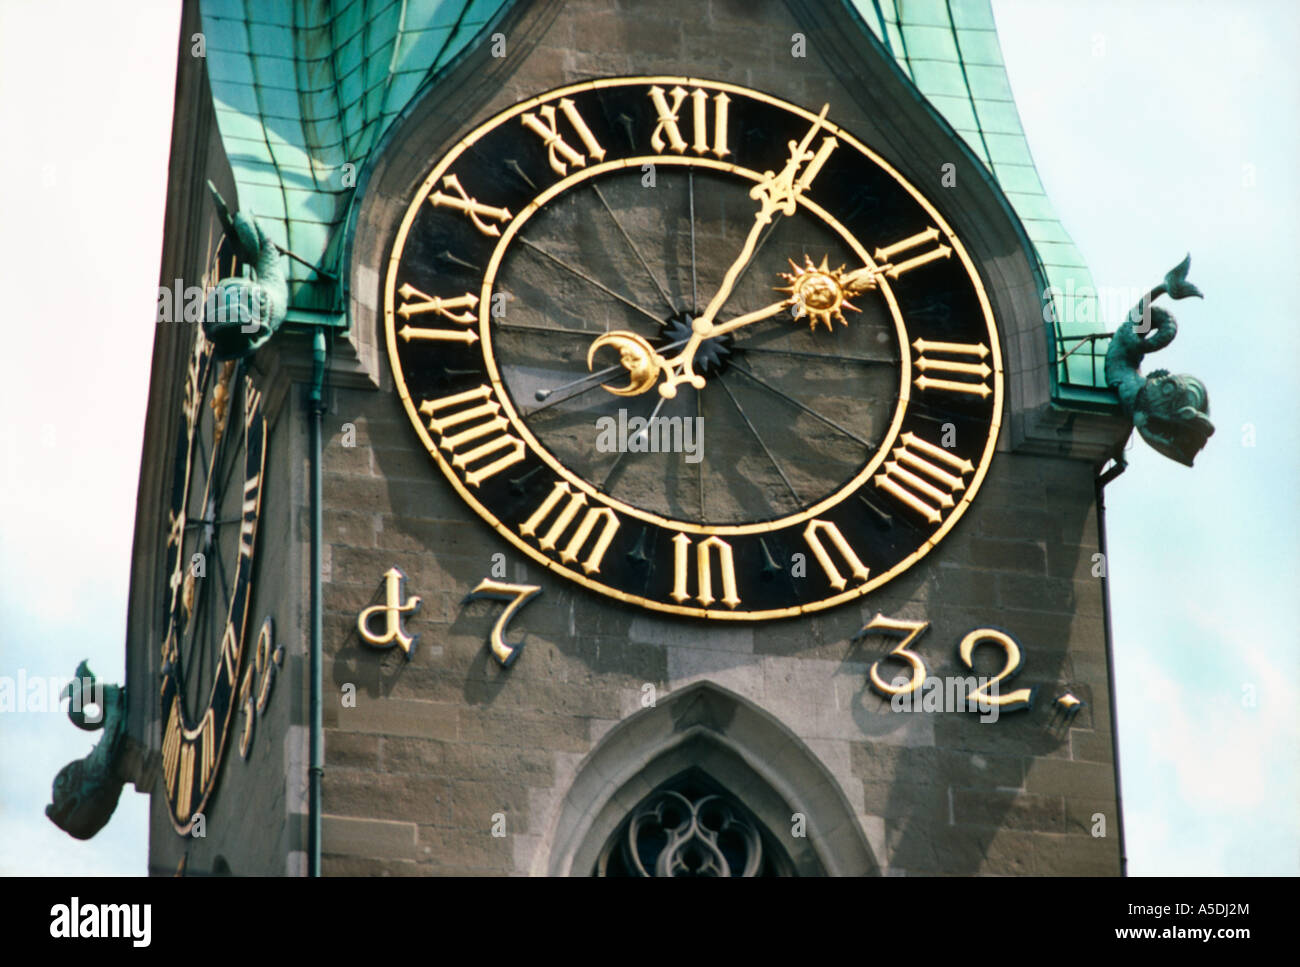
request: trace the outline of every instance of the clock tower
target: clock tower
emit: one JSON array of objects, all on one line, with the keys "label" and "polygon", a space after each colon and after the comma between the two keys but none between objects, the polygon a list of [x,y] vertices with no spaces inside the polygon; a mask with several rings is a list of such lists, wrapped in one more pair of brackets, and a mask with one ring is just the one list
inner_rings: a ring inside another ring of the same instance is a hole
[{"label": "clock tower", "polygon": [[162,278],[203,293],[203,321],[159,321],[136,524],[121,773],[153,797],[149,866],[153,874],[720,875],[1122,874],[1099,475],[1127,436],[1132,414],[1101,368],[1108,342],[1066,324],[1061,283],[1088,277],[1038,182],[1007,84],[988,3],[940,6],[768,0],[612,4],[590,0],[449,0],[432,4],[257,7],[204,2],[185,5]]}]

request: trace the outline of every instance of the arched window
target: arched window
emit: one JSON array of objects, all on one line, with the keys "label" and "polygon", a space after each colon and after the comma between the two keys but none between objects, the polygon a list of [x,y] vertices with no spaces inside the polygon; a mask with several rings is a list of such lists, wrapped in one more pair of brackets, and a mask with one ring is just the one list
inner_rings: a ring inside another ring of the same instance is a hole
[{"label": "arched window", "polygon": [[594,876],[673,877],[754,877],[795,875],[791,860],[772,834],[743,803],[701,770],[692,767],[659,786],[629,813],[603,847],[593,870]]}]

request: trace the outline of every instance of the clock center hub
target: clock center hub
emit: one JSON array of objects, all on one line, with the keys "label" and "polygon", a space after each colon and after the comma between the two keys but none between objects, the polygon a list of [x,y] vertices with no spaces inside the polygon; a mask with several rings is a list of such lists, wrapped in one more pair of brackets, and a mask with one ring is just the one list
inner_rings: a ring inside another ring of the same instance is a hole
[{"label": "clock center hub", "polygon": [[[731,334],[725,333],[702,340],[694,356],[693,365],[697,374],[707,377],[725,372],[731,353],[734,340]],[[666,356],[671,356],[680,351],[693,334],[696,316],[684,311],[672,315],[661,324],[657,350]]]}]

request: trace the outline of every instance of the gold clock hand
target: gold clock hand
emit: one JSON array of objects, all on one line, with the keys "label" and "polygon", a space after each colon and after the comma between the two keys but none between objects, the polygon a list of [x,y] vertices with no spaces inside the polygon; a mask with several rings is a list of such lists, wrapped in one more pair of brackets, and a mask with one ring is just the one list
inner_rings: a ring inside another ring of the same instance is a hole
[{"label": "gold clock hand", "polygon": [[678,383],[687,382],[698,390],[705,385],[705,379],[693,370],[694,356],[703,340],[776,313],[791,301],[771,307],[761,315],[734,321],[724,330],[719,330],[713,322],[752,257],[761,233],[777,213],[792,215],[796,210],[799,196],[809,187],[839,142],[832,136],[825,137],[815,154],[809,149],[829,110],[829,104],[824,104],[822,110],[800,143],[788,142],[790,156],[779,175],[768,170],[750,192],[750,197],[760,202],[760,207],[740,253],[729,268],[721,284],[702,315],[692,321],[692,335],[682,351],[669,360],[653,350],[643,338],[627,331],[607,332],[592,343],[588,356],[589,370],[593,364],[594,353],[602,345],[614,345],[619,349],[621,361],[630,377],[628,386],[605,389],[617,395],[638,395],[653,387],[661,371],[665,378],[658,388],[663,398],[674,398]]},{"label": "gold clock hand", "polygon": [[710,336],[722,335],[771,317],[792,306],[795,302],[794,297],[790,297],[762,308],[731,319],[724,323],[714,325],[710,331]]},{"label": "gold clock hand", "polygon": [[[819,115],[800,143],[788,142],[790,155],[785,166],[778,175],[766,170],[763,178],[750,192],[750,197],[760,202],[760,207],[742,250],[725,275],[722,283],[701,316],[692,322],[693,335],[682,352],[670,362],[665,381],[658,387],[662,396],[669,398],[675,395],[677,383],[688,382],[697,389],[703,387],[705,380],[693,372],[694,355],[703,339],[717,334],[713,320],[731,294],[733,287],[751,259],[761,233],[777,213],[791,215],[796,211],[798,198],[811,184],[839,142],[833,136],[825,137],[815,155],[809,149],[829,110],[829,104],[824,104]],[[806,161],[808,166],[800,171]]]}]

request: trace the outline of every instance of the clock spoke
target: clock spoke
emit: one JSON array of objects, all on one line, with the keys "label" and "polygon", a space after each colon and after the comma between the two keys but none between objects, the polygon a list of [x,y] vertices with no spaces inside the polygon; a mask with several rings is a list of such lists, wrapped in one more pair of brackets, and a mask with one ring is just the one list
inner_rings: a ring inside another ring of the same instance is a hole
[{"label": "clock spoke", "polygon": [[729,366],[772,394],[796,407],[857,442],[869,451],[874,450],[876,445],[868,441],[786,393],[732,360]]},{"label": "clock spoke", "polygon": [[[211,637],[212,619],[212,610],[208,595],[204,592],[202,582],[206,582],[206,569],[205,577],[200,579],[195,588],[196,608],[202,611],[202,621],[192,620],[194,630],[190,640],[190,647],[187,654],[182,659],[182,669],[185,679],[187,697],[190,701],[187,709],[193,709],[197,707],[201,690],[202,669],[206,667],[205,660],[208,641]],[[201,617],[197,614],[192,617],[196,619]]]},{"label": "clock spoke", "polygon": [[[611,467],[602,482],[600,489],[608,492],[610,482],[626,455],[631,449],[620,449],[620,450]],[[653,424],[666,400],[665,397],[660,396],[647,419],[647,429],[639,432],[648,432],[648,427]]]},{"label": "clock spoke", "polygon": [[602,330],[589,330],[558,326],[540,326],[525,324],[494,321],[493,329],[508,329],[521,330],[548,334],[571,335],[589,340],[595,335],[599,335]]},{"label": "clock spoke", "polygon": [[596,182],[590,182],[596,195],[625,241],[645,270],[652,283],[668,307],[671,315],[678,311],[665,289],[623,226],[616,214],[608,203]]},{"label": "clock spoke", "polygon": [[[698,519],[702,521],[708,519],[705,513],[705,496],[703,459],[697,462],[697,477],[700,509]],[[696,400],[696,413],[697,425],[702,425],[703,418],[702,407],[702,394],[697,392],[695,396]]]},{"label": "clock spoke", "polygon": [[743,268],[736,279],[735,285],[738,287],[750,270],[758,260],[758,256],[767,242],[781,223],[783,217],[780,211],[773,213],[771,223],[760,237],[748,262]]},{"label": "clock spoke", "polygon": [[200,425],[194,436],[198,446],[200,461],[199,465],[207,466],[208,462],[207,448],[204,445],[202,427],[202,421],[200,418]]},{"label": "clock spoke", "polygon": [[[243,418],[243,409],[242,404],[239,412],[235,414],[233,405],[229,405],[225,427],[221,440],[221,456],[223,460],[227,454],[234,454],[226,468],[221,483],[221,487],[216,496],[218,503],[227,492],[236,466],[240,463],[239,457],[243,449],[242,441],[238,444],[230,444],[230,440],[235,437],[237,428],[240,424],[235,421],[236,415],[241,422]],[[242,376],[242,365],[232,381],[238,381]],[[214,519],[216,514],[214,510]]]},{"label": "clock spoke", "polygon": [[[817,353],[799,350],[774,349],[769,347],[749,345],[748,341],[733,347],[733,351],[770,355],[782,355],[795,356],[823,361],[848,362],[885,365],[898,368],[900,361],[896,358],[855,356],[836,353]],[[773,333],[772,337],[780,333]]]},{"label": "clock spoke", "polygon": [[796,490],[782,467],[764,441],[754,425],[722,376],[717,376],[716,381],[725,391],[740,417],[775,469],[794,499],[796,507],[803,506],[804,502]]},{"label": "clock spoke", "polygon": [[688,172],[688,192],[690,235],[692,301],[691,316],[698,315],[698,298],[695,213],[694,186],[694,167],[689,167]]},{"label": "clock spoke", "polygon": [[642,306],[613,290],[587,273],[554,255],[521,235],[519,239],[520,243],[548,259],[572,274],[616,299],[652,320],[657,328],[662,324],[662,319]]}]

